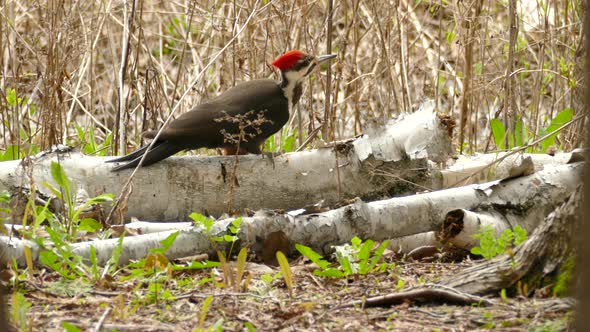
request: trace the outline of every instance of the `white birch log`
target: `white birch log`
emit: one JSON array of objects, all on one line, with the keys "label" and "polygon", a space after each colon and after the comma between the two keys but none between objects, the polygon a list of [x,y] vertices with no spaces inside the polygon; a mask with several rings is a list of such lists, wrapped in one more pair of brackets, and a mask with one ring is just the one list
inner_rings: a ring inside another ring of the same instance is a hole
[{"label": "white birch log", "polygon": [[[329,206],[343,199],[358,197],[365,199],[383,198],[392,194],[410,194],[432,185],[427,166],[428,158],[439,161],[447,159],[452,150],[448,134],[433,111],[425,108],[401,118],[358,138],[316,150],[284,154],[273,158],[263,155],[227,156],[190,156],[169,158],[154,165],[140,169],[133,180],[133,192],[128,203],[128,217],[135,217],[141,220],[158,220],[162,221],[185,220],[191,212],[207,212],[214,215],[220,215],[229,209],[228,203],[231,195],[231,209],[240,211],[245,208],[256,210],[264,208],[290,210],[316,203],[323,199]],[[59,161],[72,182],[92,196],[107,193],[119,194],[131,171],[111,172],[113,165],[104,163],[106,158],[85,156],[78,153],[48,153],[32,159],[32,178],[37,184],[37,189],[50,193],[40,184],[45,181],[54,183],[50,173],[51,161]],[[0,191],[28,185],[28,179],[20,161],[0,162]],[[231,181],[235,163],[239,160],[236,181]]]},{"label": "white birch log", "polygon": [[39,253],[42,249],[36,243],[30,240],[15,238],[17,237],[12,237],[0,235],[0,262],[3,264],[10,264],[13,258],[17,262],[19,266],[26,266],[25,253],[25,247],[31,249],[34,264],[35,263],[39,263]]},{"label": "white birch log", "polygon": [[[133,221],[122,226],[126,230],[130,231],[131,234],[146,234],[169,231],[172,231],[190,228],[193,226],[193,222],[153,222],[137,221]],[[21,226],[23,225],[9,224],[3,224],[8,236],[9,235],[17,235],[12,233],[14,229],[17,233],[26,227]],[[25,228],[30,229],[30,227]]]},{"label": "white birch log", "polygon": [[582,220],[580,214],[582,187],[578,186],[575,190],[571,190],[569,199],[555,208],[550,214],[543,219],[539,225],[525,242],[513,249],[512,253],[505,253],[488,260],[483,260],[479,263],[458,272],[450,276],[441,278],[440,284],[448,286],[460,291],[475,294],[497,293],[498,291],[512,287],[522,280],[526,281],[528,290],[532,291],[537,288],[544,288],[548,285],[543,281],[546,276],[554,275],[558,272],[564,272],[560,268],[570,257],[575,248],[576,231],[579,231]]},{"label": "white birch log", "polygon": [[[244,218],[238,235],[241,241],[241,246],[249,247],[256,252],[261,252],[261,245],[270,233],[278,231],[284,232],[292,245],[298,243],[310,246],[324,255],[331,252],[332,246],[348,242],[355,236],[367,239],[380,240],[439,230],[447,212],[454,209],[474,209],[488,206],[505,207],[517,207],[522,214],[527,208],[532,211],[530,218],[541,220],[570,194],[580,182],[583,163],[577,163],[546,168],[532,175],[518,178],[503,182],[498,181],[481,185],[473,185],[423,194],[366,203],[360,200],[345,207],[316,214],[292,216],[286,213],[279,213],[271,211],[259,211],[255,216]],[[170,259],[212,252],[211,237],[198,227],[180,230],[177,240],[167,253]],[[159,242],[173,232],[169,231],[125,238],[122,262],[145,257],[151,248],[160,246]],[[84,257],[89,257],[90,245],[95,246],[99,262],[103,263],[110,258],[117,243],[117,239],[71,244],[75,252]],[[225,219],[215,222],[212,231],[212,236],[219,236],[226,233],[227,228],[233,219]],[[529,202],[543,202],[541,206],[532,208]],[[10,258],[5,255],[0,258],[1,263]],[[0,247],[6,246],[0,237]],[[22,257],[15,256],[18,262],[23,261]]]},{"label": "white birch log", "polygon": [[438,189],[455,187],[495,180],[509,177],[510,170],[518,165],[526,158],[531,158],[534,165],[534,171],[541,171],[545,166],[565,164],[569,161],[572,155],[571,153],[559,153],[554,156],[543,154],[532,154],[528,153],[511,155],[496,163],[510,152],[500,152],[502,153],[479,154],[472,156],[466,156],[462,155],[450,166],[446,169],[441,171],[441,177],[442,181],[437,185]]}]

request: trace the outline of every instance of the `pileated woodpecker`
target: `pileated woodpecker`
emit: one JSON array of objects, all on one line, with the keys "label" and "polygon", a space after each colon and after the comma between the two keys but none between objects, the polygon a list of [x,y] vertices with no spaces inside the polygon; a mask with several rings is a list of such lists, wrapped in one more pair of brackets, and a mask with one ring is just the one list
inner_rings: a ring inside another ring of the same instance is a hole
[{"label": "pileated woodpecker", "polygon": [[[260,146],[266,139],[281,129],[289,119],[289,105],[294,106],[299,100],[302,94],[302,82],[319,64],[335,57],[333,54],[315,57],[293,49],[278,58],[271,64],[280,70],[282,78],[280,82],[269,79],[261,79],[244,82],[233,87],[213,99],[201,104],[174,120],[162,132],[144,159],[142,166],[153,164],[183,150],[203,148],[220,148],[227,154],[261,153]],[[113,168],[113,171],[137,167],[149,144],[125,156],[107,161],[108,162],[127,162]],[[147,138],[154,138],[158,131],[149,131],[143,134]]]}]

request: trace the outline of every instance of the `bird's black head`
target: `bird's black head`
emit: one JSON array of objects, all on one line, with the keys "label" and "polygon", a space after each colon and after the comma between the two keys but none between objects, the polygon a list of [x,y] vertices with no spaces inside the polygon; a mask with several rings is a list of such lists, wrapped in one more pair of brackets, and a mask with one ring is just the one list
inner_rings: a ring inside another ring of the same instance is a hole
[{"label": "bird's black head", "polygon": [[285,96],[289,101],[291,105],[295,105],[302,94],[302,82],[313,70],[317,66],[322,62],[334,58],[336,54],[327,55],[316,57],[309,55],[297,50],[293,50],[284,54],[271,64],[281,71],[282,80],[280,86],[283,90]]}]

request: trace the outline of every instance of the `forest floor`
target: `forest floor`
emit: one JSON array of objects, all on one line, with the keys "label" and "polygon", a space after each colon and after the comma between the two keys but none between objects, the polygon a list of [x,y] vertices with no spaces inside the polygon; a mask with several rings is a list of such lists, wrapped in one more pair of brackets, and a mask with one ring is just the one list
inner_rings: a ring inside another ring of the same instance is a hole
[{"label": "forest floor", "polygon": [[[422,303],[407,301],[403,304],[366,308],[361,305],[344,308],[346,304],[374,296],[387,294],[429,283],[435,283],[443,276],[448,276],[475,263],[468,258],[458,262],[400,260],[389,254],[385,259],[390,265],[386,271],[348,279],[330,279],[313,275],[314,267],[301,259],[291,262],[293,277],[293,289],[291,297],[284,280],[276,275],[280,270],[249,262],[245,274],[250,280],[247,291],[223,287],[222,269],[168,271],[156,279],[131,278],[122,282],[131,272],[122,270],[120,275],[101,285],[86,285],[76,280],[67,282],[53,273],[38,273],[37,281],[23,284],[28,291],[25,297],[32,305],[26,314],[26,329],[33,331],[64,331],[64,322],[68,322],[83,331],[122,331],[373,331],[467,331],[482,330],[523,331],[567,331],[574,320],[573,314],[575,303],[573,299],[552,297],[539,291],[528,297],[517,295],[485,297],[491,303],[462,306],[429,301]],[[65,331],[78,331],[71,326]]]}]

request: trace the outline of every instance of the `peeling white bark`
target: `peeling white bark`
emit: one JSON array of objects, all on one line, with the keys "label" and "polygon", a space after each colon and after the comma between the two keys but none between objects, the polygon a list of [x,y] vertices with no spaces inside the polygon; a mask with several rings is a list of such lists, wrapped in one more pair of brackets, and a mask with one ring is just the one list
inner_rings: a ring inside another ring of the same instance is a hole
[{"label": "peeling white bark", "polygon": [[194,224],[191,222],[171,222],[161,223],[153,222],[137,221],[133,221],[135,222],[128,223],[124,225],[125,229],[128,229],[138,234],[147,234],[168,231],[172,231],[186,229],[191,228]]}]

